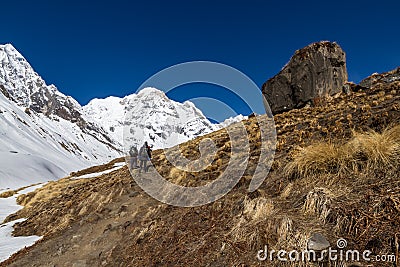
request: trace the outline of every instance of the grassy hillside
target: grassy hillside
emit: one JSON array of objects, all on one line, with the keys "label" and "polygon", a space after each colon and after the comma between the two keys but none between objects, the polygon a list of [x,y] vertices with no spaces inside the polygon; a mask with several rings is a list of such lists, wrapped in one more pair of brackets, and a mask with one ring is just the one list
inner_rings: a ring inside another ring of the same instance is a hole
[{"label": "grassy hillside", "polygon": [[[56,182],[52,182],[30,194],[19,197],[19,202],[26,207],[8,219],[29,218],[16,226],[15,235],[43,235],[43,239],[33,247],[20,252],[2,265],[15,266],[62,266],[67,262],[74,266],[344,266],[340,261],[322,264],[306,263],[259,262],[256,257],[258,251],[268,245],[270,249],[302,250],[306,248],[308,240],[313,233],[322,233],[333,246],[338,238],[346,238],[349,249],[370,250],[375,254],[399,254],[400,236],[400,171],[399,167],[400,147],[400,82],[376,83],[370,90],[352,85],[353,92],[347,94],[343,93],[319,102],[317,106],[293,110],[274,117],[277,134],[277,143],[275,159],[265,181],[259,189],[249,194],[247,189],[260,153],[260,133],[256,117],[244,122],[250,141],[250,161],[241,180],[230,193],[213,203],[195,208],[182,208],[165,205],[151,198],[137,186],[126,167],[98,177],[76,180],[69,177]],[[206,170],[199,172],[184,172],[177,169],[168,162],[163,151],[155,151],[153,162],[159,172],[176,184],[191,186],[202,185],[214,179],[225,170],[230,158],[231,143],[225,129],[180,145],[181,152],[190,159],[199,158],[198,146],[203,138],[211,138],[217,146],[217,155]],[[114,163],[82,171],[79,175],[111,169]],[[396,266],[395,263],[376,263],[372,266]]]}]

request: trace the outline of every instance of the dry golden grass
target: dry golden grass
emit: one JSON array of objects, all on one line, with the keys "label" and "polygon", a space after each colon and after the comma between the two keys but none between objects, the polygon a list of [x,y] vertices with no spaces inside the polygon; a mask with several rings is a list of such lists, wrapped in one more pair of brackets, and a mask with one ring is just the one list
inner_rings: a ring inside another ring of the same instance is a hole
[{"label": "dry golden grass", "polygon": [[57,181],[50,182],[41,188],[30,193],[18,196],[17,203],[26,207],[30,207],[36,203],[40,202],[44,202],[58,196],[64,188],[68,186],[72,186],[80,183],[80,180],[71,180],[67,178],[64,178]]},{"label": "dry golden grass", "polygon": [[385,135],[399,143],[400,143],[400,125],[397,125],[397,126],[390,128],[386,129],[385,131]]},{"label": "dry golden grass", "polygon": [[12,196],[18,192],[15,190],[10,190],[8,191],[3,192],[0,194],[0,198],[7,198]]},{"label": "dry golden grass", "polygon": [[32,185],[19,188],[20,189],[6,191],[1,193],[0,196],[0,198],[7,198],[12,196],[18,193],[18,192],[23,190],[29,187],[38,185],[39,183],[35,184],[32,184]]},{"label": "dry golden grass", "polygon": [[345,156],[342,151],[340,147],[332,143],[317,143],[319,144],[312,145],[299,151],[294,157],[293,161],[288,164],[284,169],[286,175],[291,176],[296,175],[294,176],[304,177],[312,175],[317,173],[330,172],[337,172],[339,168],[343,165],[343,161]]},{"label": "dry golden grass", "polygon": [[186,177],[187,173],[186,172],[179,169],[175,167],[172,167],[170,171],[170,175],[169,175],[174,183],[176,184],[180,184]]},{"label": "dry golden grass", "polygon": [[317,215],[321,220],[325,222],[330,213],[330,207],[332,199],[334,196],[333,195],[328,189],[324,188],[315,188],[315,189],[311,191],[307,194],[306,199],[303,206],[303,210],[305,214],[313,215]]},{"label": "dry golden grass", "polygon": [[246,197],[244,201],[244,208],[243,212],[246,217],[250,220],[254,221],[258,221],[269,218],[273,213],[274,209],[274,205],[272,201],[268,199],[262,197],[251,200],[250,199]]},{"label": "dry golden grass", "polygon": [[297,178],[304,177],[326,173],[337,174],[347,172],[356,172],[360,171],[365,172],[396,167],[399,163],[400,153],[400,126],[386,129],[381,133],[372,130],[368,132],[362,133],[354,132],[352,138],[345,144],[335,144],[331,142],[321,143],[315,144],[302,149],[294,155],[293,159],[284,169],[285,174],[289,177]]},{"label": "dry golden grass", "polygon": [[376,169],[381,167],[386,168],[398,164],[398,160],[400,155],[400,143],[398,138],[400,135],[400,127],[397,127],[385,130],[381,133],[379,133],[372,131],[365,133],[355,133],[353,138],[344,148],[345,152],[351,155],[353,162],[364,164],[367,169]]}]

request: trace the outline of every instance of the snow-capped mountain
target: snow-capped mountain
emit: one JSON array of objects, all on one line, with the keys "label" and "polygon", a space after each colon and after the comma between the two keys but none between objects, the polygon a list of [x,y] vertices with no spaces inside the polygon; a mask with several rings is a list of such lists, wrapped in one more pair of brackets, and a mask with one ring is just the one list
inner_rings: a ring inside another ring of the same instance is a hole
[{"label": "snow-capped mountain", "polygon": [[37,74],[21,54],[10,44],[0,45],[0,85],[1,91],[6,97],[23,107],[29,108],[37,112],[47,115],[55,115],[74,122],[81,120],[79,112],[80,106],[72,97],[65,95],[58,91],[54,85],[46,85],[45,81]]},{"label": "snow-capped mountain", "polygon": [[218,124],[220,128],[224,128],[234,123],[235,123],[248,119],[248,116],[245,116],[241,114],[237,115],[238,116],[228,118],[222,122]]},{"label": "snow-capped mountain", "polygon": [[168,98],[165,93],[155,88],[144,88],[136,94],[129,95],[123,98],[113,97],[109,97],[105,99],[94,99],[83,107],[84,114],[91,118],[108,130],[115,140],[122,141],[125,135],[126,140],[131,144],[139,146],[146,140],[156,148],[161,148],[170,147],[183,142],[219,129],[219,126],[211,123],[193,103],[189,101],[182,103],[176,102]]},{"label": "snow-capped mountain", "polygon": [[154,88],[146,88],[137,93],[122,98],[110,97],[103,99],[94,99],[87,105],[83,107],[73,98],[62,93],[53,85],[48,85],[33,69],[23,56],[10,44],[0,45],[0,191],[9,188],[15,188],[39,182],[62,177],[75,170],[105,162],[113,158],[123,155],[123,140],[139,146],[146,140],[156,148],[163,148],[172,146],[225,127],[231,123],[242,120],[242,117],[231,118],[220,124],[212,124],[192,102],[178,103],[168,98],[165,93]]},{"label": "snow-capped mountain", "polygon": [[7,188],[13,188],[46,180],[60,178],[75,170],[104,162],[121,155],[120,145],[107,135],[106,131],[83,115],[82,108],[76,100],[59,92],[54,85],[46,85],[45,81],[36,73],[22,55],[12,46],[12,45],[0,45],[0,181],[0,190]]}]

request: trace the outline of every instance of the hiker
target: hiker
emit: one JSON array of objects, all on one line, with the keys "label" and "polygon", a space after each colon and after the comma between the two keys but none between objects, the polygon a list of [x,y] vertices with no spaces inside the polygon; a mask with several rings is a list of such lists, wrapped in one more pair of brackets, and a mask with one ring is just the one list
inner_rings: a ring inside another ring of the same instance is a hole
[{"label": "hiker", "polygon": [[147,153],[150,160],[151,160],[152,156],[152,149],[153,145],[149,146],[146,140],[145,144]]},{"label": "hiker", "polygon": [[143,169],[145,173],[146,171],[147,173],[147,162],[150,158],[149,156],[147,146],[148,148],[148,146],[146,141],[143,146],[140,148],[138,156],[139,158],[139,165],[140,169],[139,171],[140,173]]},{"label": "hiker", "polygon": [[131,169],[138,168],[137,159],[138,161],[138,151],[136,147],[137,146],[132,146],[130,149],[129,153],[130,157],[130,167]]}]

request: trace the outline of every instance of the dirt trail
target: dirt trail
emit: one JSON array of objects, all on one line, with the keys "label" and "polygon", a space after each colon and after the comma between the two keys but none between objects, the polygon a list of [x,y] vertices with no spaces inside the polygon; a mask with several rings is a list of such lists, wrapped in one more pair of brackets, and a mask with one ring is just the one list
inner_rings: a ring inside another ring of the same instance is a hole
[{"label": "dirt trail", "polygon": [[[93,203],[96,210],[81,211],[76,214],[73,223],[66,225],[65,229],[47,235],[32,249],[28,249],[20,253],[25,256],[9,266],[99,266],[105,264],[109,266],[117,266],[107,258],[114,247],[118,244],[117,240],[121,240],[123,236],[131,234],[131,229],[133,225],[141,225],[148,212],[160,206],[160,203],[149,197],[133,182],[127,172],[127,167],[124,168],[112,174],[115,177],[121,177],[119,181],[123,186],[115,188],[108,197],[113,198],[109,203],[105,198],[103,202]],[[107,176],[103,176],[98,180],[105,180],[111,178]],[[96,185],[96,178],[94,178],[90,181]],[[23,231],[24,226],[19,229]],[[75,185],[83,185],[79,183]],[[36,228],[40,233],[40,229]]]}]

